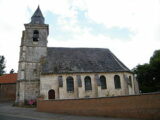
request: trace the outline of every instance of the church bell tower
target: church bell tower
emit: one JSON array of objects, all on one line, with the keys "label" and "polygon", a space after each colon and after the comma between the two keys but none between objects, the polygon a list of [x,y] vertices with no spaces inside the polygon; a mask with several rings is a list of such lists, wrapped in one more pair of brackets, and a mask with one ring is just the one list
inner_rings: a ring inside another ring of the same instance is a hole
[{"label": "church bell tower", "polygon": [[27,24],[23,25],[25,26],[25,29],[22,33],[21,44],[20,49],[20,53],[18,71],[17,89],[16,92],[16,102],[18,103],[22,103],[22,104],[29,100],[33,100],[36,99],[39,94],[40,90],[40,76],[41,64],[43,60],[47,53],[47,39],[49,32],[49,27],[46,23],[45,25],[45,20],[39,7],[39,5],[35,12],[31,18],[31,22]]}]

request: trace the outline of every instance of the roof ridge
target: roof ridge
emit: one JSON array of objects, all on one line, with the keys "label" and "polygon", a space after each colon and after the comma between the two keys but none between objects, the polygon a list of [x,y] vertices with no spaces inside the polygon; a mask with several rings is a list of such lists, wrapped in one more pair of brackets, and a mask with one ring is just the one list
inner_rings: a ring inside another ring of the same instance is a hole
[{"label": "roof ridge", "polygon": [[47,47],[48,49],[52,48],[50,49],[54,48],[52,49],[57,48],[72,49],[99,49],[110,50],[107,48],[95,48],[83,47]]}]

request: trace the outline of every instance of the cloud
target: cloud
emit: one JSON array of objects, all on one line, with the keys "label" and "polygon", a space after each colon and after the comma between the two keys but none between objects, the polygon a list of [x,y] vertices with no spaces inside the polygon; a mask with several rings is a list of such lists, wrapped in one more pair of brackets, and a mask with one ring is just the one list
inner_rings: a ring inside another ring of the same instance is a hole
[{"label": "cloud", "polygon": [[[87,7],[84,7],[80,12],[78,11],[76,15],[78,16],[81,23],[77,23],[80,21],[73,22],[71,26],[69,22],[62,21],[64,30],[73,33],[74,39],[69,40],[65,41],[60,41],[56,38],[52,39],[51,37],[51,42],[54,44],[50,44],[51,46],[78,47],[98,47],[102,48],[102,47],[111,49],[129,68],[133,68],[138,64],[142,64],[148,62],[150,57],[153,53],[155,49],[159,49],[160,41],[155,37],[155,33],[158,32],[157,26],[160,22],[156,20],[160,11],[156,11],[160,8],[160,5],[157,0],[153,1],[154,0],[133,0],[129,1],[125,0],[120,0],[122,1],[116,0],[110,1],[104,0],[96,1],[91,1],[87,0],[86,3]],[[124,36],[122,35],[126,35],[127,41],[121,40]],[[112,38],[112,34],[114,38],[114,42]],[[77,7],[76,11],[80,9]],[[98,34],[102,32],[104,34]],[[109,32],[109,34],[105,33]]]},{"label": "cloud", "polygon": [[23,23],[30,23],[30,18],[37,7],[39,3],[47,24],[48,22],[50,26],[50,34],[48,39],[49,43],[48,44],[49,46],[68,47],[91,47],[108,48],[130,68],[132,68],[138,64],[142,64],[149,61],[149,58],[152,54],[154,50],[159,49],[160,39],[159,30],[160,32],[160,0],[51,0],[33,0],[0,0],[0,17],[1,15],[0,24],[0,55],[5,55],[7,62],[7,72],[12,68],[16,70],[18,69],[19,49],[21,38],[21,33],[24,28]]}]

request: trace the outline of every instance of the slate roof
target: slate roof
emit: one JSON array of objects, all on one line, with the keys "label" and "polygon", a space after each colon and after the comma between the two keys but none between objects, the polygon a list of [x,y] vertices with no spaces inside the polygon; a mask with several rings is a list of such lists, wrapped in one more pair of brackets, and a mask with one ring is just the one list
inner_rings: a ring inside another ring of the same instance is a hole
[{"label": "slate roof", "polygon": [[10,83],[16,83],[17,79],[17,73],[12,73],[14,74],[5,74],[1,76],[0,77],[0,84],[5,83],[5,84]]},{"label": "slate roof", "polygon": [[39,6],[38,7],[35,12],[31,18],[31,24],[44,24],[44,18]]},{"label": "slate roof", "polygon": [[125,72],[130,72],[130,70],[113,54],[109,49],[93,48],[49,48],[51,47],[47,48],[47,56],[43,65],[42,66],[42,74],[61,73],[73,73],[100,72],[122,72],[127,71]]}]

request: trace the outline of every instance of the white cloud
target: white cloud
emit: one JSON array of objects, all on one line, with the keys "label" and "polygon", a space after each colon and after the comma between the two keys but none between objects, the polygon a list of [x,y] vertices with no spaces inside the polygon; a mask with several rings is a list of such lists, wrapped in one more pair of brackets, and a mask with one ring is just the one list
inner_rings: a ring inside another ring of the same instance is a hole
[{"label": "white cloud", "polygon": [[[49,37],[49,46],[75,47],[97,47],[108,48],[129,67],[132,68],[138,64],[138,63],[142,64],[148,61],[154,50],[159,49],[160,41],[160,37],[159,33],[160,29],[160,0],[51,0],[33,0],[0,0],[0,17],[1,15],[0,24],[0,55],[5,55],[7,62],[7,72],[13,67],[17,71],[18,66],[20,39],[21,41],[21,33],[24,28],[23,25],[25,23],[29,23],[31,16],[27,9],[28,8],[34,12],[39,3],[43,13],[49,11],[59,15],[59,19],[58,24],[60,24],[63,30],[69,31],[75,38],[67,41],[63,40],[60,41],[54,38]],[[90,33],[88,28],[81,28],[77,23],[77,19],[76,17],[77,13],[76,9],[85,10],[87,11],[86,14],[88,18],[92,20],[96,23],[101,23],[110,28],[114,27],[127,28],[136,33],[132,37],[130,41],[123,41],[119,39],[112,39],[105,35],[100,35],[96,36]],[[69,23],[64,20],[65,16],[71,18],[71,22]]]},{"label": "white cloud", "polygon": [[136,28],[142,25],[144,24],[141,24],[150,21],[154,21],[152,20],[154,5],[154,0],[93,0],[86,0],[88,9],[88,13],[89,17],[98,22],[106,24],[109,27],[117,26],[122,27],[127,27]]}]

